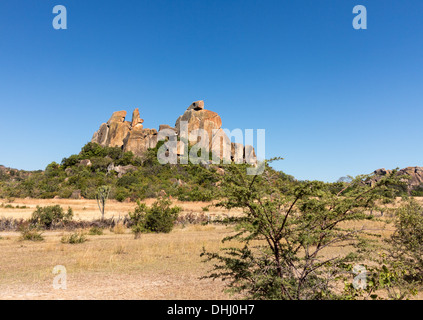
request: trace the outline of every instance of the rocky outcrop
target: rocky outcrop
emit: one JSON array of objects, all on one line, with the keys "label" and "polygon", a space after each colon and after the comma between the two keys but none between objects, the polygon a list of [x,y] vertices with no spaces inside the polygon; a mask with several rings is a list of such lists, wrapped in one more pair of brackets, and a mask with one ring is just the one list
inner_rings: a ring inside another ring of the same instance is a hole
[{"label": "rocky outcrop", "polygon": [[78,166],[86,166],[84,167],[92,166],[92,164],[90,160],[88,159],[83,159],[85,160],[80,160],[78,164]]},{"label": "rocky outcrop", "polygon": [[133,113],[131,122],[125,120],[127,112],[125,111],[120,111],[114,112],[112,116],[107,123],[103,123],[98,131],[94,133],[91,141],[99,144],[103,146],[115,147],[119,147],[125,151],[132,151],[135,155],[140,156],[149,148],[154,148],[157,143],[157,129],[144,129],[142,124],[144,120],[140,118],[139,108],[136,108]]},{"label": "rocky outcrop", "polygon": [[[222,118],[215,112],[204,109],[204,102],[201,100],[192,103],[183,114],[176,120],[175,127],[176,131],[179,136],[182,136],[184,129],[182,125],[183,122],[187,123],[187,134],[190,145],[198,144],[210,151],[214,152],[221,159],[227,159],[236,163],[242,163],[246,160],[252,163],[256,162],[254,149],[251,145],[245,147],[241,144],[237,143],[231,143],[230,139],[222,128]],[[203,129],[207,134],[207,138],[204,142],[199,136],[194,139],[190,139],[190,134],[197,129]]]},{"label": "rocky outcrop", "polygon": [[73,191],[70,197],[72,199],[80,199],[82,198],[81,194],[81,190],[77,190]]},{"label": "rocky outcrop", "polygon": [[[120,147],[124,151],[131,151],[137,156],[142,156],[148,148],[154,148],[158,142],[159,134],[169,137],[174,134],[180,138],[179,140],[188,140],[190,145],[197,145],[205,148],[208,152],[213,151],[221,159],[226,159],[228,162],[243,163],[246,159],[255,160],[255,154],[254,149],[250,146],[245,147],[241,144],[237,143],[231,143],[230,139],[222,128],[222,119],[217,113],[204,108],[204,101],[200,100],[192,103],[181,116],[177,119],[174,127],[164,124],[160,125],[159,132],[155,129],[144,129],[143,124],[144,120],[140,118],[140,113],[137,107],[132,114],[132,121],[125,121],[127,111],[120,111],[114,112],[108,122],[101,125],[98,131],[94,133],[91,141],[99,144],[103,146],[116,147]],[[177,155],[183,155],[186,150],[182,141],[178,141],[177,151]],[[198,129],[202,129],[205,136],[190,134],[196,132]]]},{"label": "rocky outcrop", "polygon": [[[215,112],[201,108],[196,108],[192,106],[199,105],[203,105],[202,101],[197,101],[192,104],[185,112],[185,113],[178,118],[175,124],[176,131],[178,135],[181,135],[183,129],[181,126],[181,122],[187,122],[188,135],[192,132],[197,129],[202,129],[206,131],[208,135],[208,144],[211,149],[212,144],[213,130],[217,130],[221,129],[222,123],[221,117]],[[201,139],[197,139],[189,142],[192,144],[195,144],[201,141]]]},{"label": "rocky outcrop", "polygon": [[[423,167],[415,167],[409,167],[398,170],[397,174],[400,176],[408,176],[409,178],[402,180],[407,183],[408,192],[423,184]],[[374,175],[372,179],[368,183],[373,184],[380,180],[382,177],[392,173],[392,170],[388,170],[384,168],[380,169],[374,170]]]},{"label": "rocky outcrop", "polygon": [[197,110],[197,111],[205,109],[204,108],[204,101],[202,100],[194,102],[188,107],[187,111],[188,110]]},{"label": "rocky outcrop", "polygon": [[115,171],[118,175],[118,178],[120,178],[127,173],[136,171],[138,169],[137,167],[132,165],[122,166],[114,166],[114,164],[113,163],[108,166],[107,171],[109,173],[111,173],[111,171]]},{"label": "rocky outcrop", "polygon": [[142,122],[143,124],[144,120],[140,118],[140,115],[139,110],[137,107],[133,112],[132,116],[132,120],[131,127],[134,128],[138,127],[136,128],[142,129],[143,127]]},{"label": "rocky outcrop", "polygon": [[0,165],[0,181],[4,180],[15,181],[20,181],[32,175],[32,172],[21,170],[11,168]]},{"label": "rocky outcrop", "polygon": [[131,151],[138,156],[142,156],[148,148],[154,148],[157,144],[157,129],[143,129],[141,125],[141,127],[136,127],[131,130],[127,137],[124,141],[124,146],[123,148],[124,152]]},{"label": "rocky outcrop", "polygon": [[175,128],[170,126],[170,125],[163,124],[159,126],[159,132],[165,130],[169,129],[170,130],[174,131],[176,135],[176,130]]}]

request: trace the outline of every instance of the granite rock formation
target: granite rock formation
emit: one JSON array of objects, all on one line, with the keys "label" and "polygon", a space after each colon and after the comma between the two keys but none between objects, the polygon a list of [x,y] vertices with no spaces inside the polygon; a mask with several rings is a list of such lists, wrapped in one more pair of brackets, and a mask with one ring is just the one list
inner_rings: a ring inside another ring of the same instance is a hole
[{"label": "granite rock formation", "polygon": [[[423,167],[409,167],[398,170],[397,174],[400,176],[406,176],[410,177],[406,179],[404,177],[403,181],[405,181],[409,192],[419,186],[423,184]],[[392,173],[392,170],[388,170],[384,168],[380,169],[374,170],[374,175],[370,181],[370,184],[373,184],[380,180],[384,176]]]},{"label": "granite rock formation", "polygon": [[[181,116],[177,119],[174,127],[164,124],[160,125],[159,132],[155,129],[144,129],[143,125],[144,120],[140,118],[140,113],[137,107],[132,114],[132,121],[125,121],[127,111],[115,111],[107,123],[101,124],[99,130],[94,133],[91,141],[99,144],[103,146],[116,147],[121,147],[123,151],[131,151],[137,156],[142,156],[148,148],[153,148],[158,144],[159,133],[164,133],[168,136],[173,133],[180,138],[185,136],[190,145],[197,145],[202,147],[209,151],[216,152],[220,159],[227,159],[236,163],[241,163],[247,159],[252,164],[255,160],[255,152],[252,146],[244,146],[238,143],[231,143],[230,139],[222,128],[222,119],[217,113],[204,108],[204,101],[200,100],[192,103]],[[178,155],[184,154],[185,149],[182,141],[178,141]],[[195,135],[197,129],[203,129],[207,136],[204,140],[202,136]]]}]

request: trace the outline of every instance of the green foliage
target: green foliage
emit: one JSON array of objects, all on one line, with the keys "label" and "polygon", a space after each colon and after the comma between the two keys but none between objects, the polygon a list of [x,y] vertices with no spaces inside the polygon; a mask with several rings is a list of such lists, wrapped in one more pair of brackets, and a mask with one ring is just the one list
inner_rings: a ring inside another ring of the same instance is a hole
[{"label": "green foliage", "polygon": [[91,167],[94,172],[106,172],[108,167],[113,161],[111,158],[107,157],[94,157],[96,158],[91,158],[92,165]]},{"label": "green foliage", "polygon": [[115,198],[117,201],[122,202],[127,199],[130,195],[126,188],[117,188]]},{"label": "green foliage", "polygon": [[79,163],[80,159],[80,156],[78,155],[71,155],[70,157],[62,159],[61,166],[65,169],[69,167],[72,167]]},{"label": "green foliage", "polygon": [[137,177],[133,175],[125,175],[117,181],[116,185],[120,187],[129,187],[135,184],[139,183],[139,181]]},{"label": "green foliage", "polygon": [[414,188],[411,192],[411,194],[412,196],[421,197],[423,196],[423,184],[420,184],[420,185]]},{"label": "green foliage", "polygon": [[41,207],[37,206],[36,210],[32,213],[31,222],[33,224],[43,228],[49,229],[53,226],[59,224],[63,224],[71,220],[73,216],[73,212],[71,208],[68,208],[68,211],[65,213],[62,207],[58,205],[53,206]]},{"label": "green foliage", "polygon": [[422,280],[423,280],[423,207],[418,204],[415,200],[411,200],[396,210],[395,225],[396,229],[389,242],[392,246],[393,250],[392,254],[399,260],[412,267],[414,276]]},{"label": "green foliage", "polygon": [[[62,198],[70,198],[74,191],[79,190],[85,199],[96,199],[99,187],[107,184],[111,188],[109,198],[123,201],[128,198],[134,199],[156,198],[163,189],[167,195],[186,201],[208,201],[218,199],[219,195],[219,189],[218,184],[222,177],[216,173],[216,166],[212,165],[207,169],[199,165],[190,164],[186,165],[161,165],[157,159],[157,152],[164,141],[160,141],[155,148],[150,149],[141,157],[136,157],[130,152],[124,152],[119,148],[104,147],[94,143],[88,143],[82,148],[80,153],[63,159],[60,165],[54,162],[47,166],[46,171],[25,172],[16,170],[7,175],[1,171],[0,182],[0,198],[15,197],[23,198],[28,197],[49,199],[58,196]],[[136,166],[136,170],[119,177],[117,173],[107,169],[112,162],[116,166],[130,165]],[[91,166],[81,165],[80,160],[90,159]],[[280,178],[295,180],[290,176],[279,173]]]},{"label": "green foliage", "polygon": [[128,152],[127,152],[120,154],[118,159],[115,160],[117,160],[115,164],[119,166],[119,165],[123,166],[130,165],[139,165],[140,163],[135,162],[135,158],[133,153],[130,151]]},{"label": "green foliage", "polygon": [[389,295],[391,299],[404,299],[411,295],[417,294],[417,290],[423,283],[423,207],[418,204],[413,198],[395,210],[394,220],[395,226],[395,231],[387,241],[386,239],[387,246],[376,261],[384,267],[381,273],[386,274],[385,278],[390,282],[386,284]]},{"label": "green foliage", "polygon": [[52,162],[46,167],[45,171],[45,175],[48,177],[52,178],[60,175],[60,166],[56,162]]},{"label": "green foliage", "polygon": [[138,201],[134,212],[129,212],[130,222],[132,226],[132,230],[137,239],[141,233],[155,232],[153,233],[169,233],[173,228],[174,224],[178,217],[178,213],[182,210],[178,206],[171,207],[172,202],[168,199],[162,198],[153,203],[152,207],[147,207],[145,204]]},{"label": "green foliage", "polygon": [[78,244],[86,242],[87,240],[84,234],[80,233],[71,233],[73,234],[66,235],[61,238],[61,242],[65,244],[65,243],[70,244]]},{"label": "green foliage", "polygon": [[35,241],[33,242],[43,241],[44,239],[41,233],[35,228],[28,223],[23,223],[19,228],[19,230],[21,234],[20,240],[25,241]]},{"label": "green foliage", "polygon": [[43,241],[44,239],[41,233],[36,230],[31,230],[27,229],[29,230],[23,230],[21,233],[21,240],[28,241],[33,241],[37,242],[39,241]]},{"label": "green foliage", "polygon": [[103,229],[99,227],[94,226],[92,227],[91,227],[89,231],[89,235],[103,235]]},{"label": "green foliage", "polygon": [[216,198],[216,195],[214,191],[203,188],[198,187],[194,187],[192,190],[188,190],[181,192],[178,196],[178,200],[181,201],[210,201]]},{"label": "green foliage", "polygon": [[[362,232],[341,226],[344,222],[368,219],[368,210],[375,207],[378,201],[390,199],[389,184],[398,183],[394,173],[382,179],[372,186],[365,183],[369,176],[358,176],[335,194],[332,185],[317,181],[308,181],[298,184],[288,179],[282,180],[267,165],[264,173],[259,176],[249,176],[239,167],[232,165],[226,168],[227,173],[222,187],[225,198],[218,204],[228,209],[243,208],[246,215],[235,220],[238,234],[224,239],[224,241],[238,240],[245,245],[241,248],[231,246],[218,253],[204,251],[202,255],[208,261],[214,261],[214,268],[207,277],[226,279],[230,292],[241,293],[248,299],[257,299],[307,300],[340,299],[346,298],[334,289],[337,283],[349,280],[350,276],[345,271],[345,266],[357,263],[365,258],[369,234],[364,238]],[[332,246],[340,248],[352,247],[353,251],[347,254],[341,253],[331,258],[325,258],[321,251]]]}]

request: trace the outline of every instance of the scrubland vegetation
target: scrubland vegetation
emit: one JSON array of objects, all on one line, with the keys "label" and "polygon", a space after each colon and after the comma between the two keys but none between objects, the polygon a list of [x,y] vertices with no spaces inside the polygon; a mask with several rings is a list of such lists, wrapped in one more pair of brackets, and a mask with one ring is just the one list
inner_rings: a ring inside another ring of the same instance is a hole
[{"label": "scrubland vegetation", "polygon": [[[209,201],[216,198],[215,190],[216,184],[221,178],[216,172],[217,166],[206,168],[193,164],[172,166],[159,164],[157,157],[157,151],[161,144],[160,142],[156,148],[148,150],[143,158],[136,157],[130,152],[123,153],[120,148],[104,147],[91,142],[84,146],[79,154],[63,159],[60,164],[53,162],[47,166],[44,171],[29,172],[21,171],[12,171],[8,174],[0,172],[0,198],[22,198],[26,197],[48,199],[56,197],[63,198],[71,198],[75,191],[85,199],[95,199],[99,187],[106,185],[111,187],[109,198],[124,201],[158,197],[163,192],[182,201]],[[115,166],[131,166],[128,173],[121,176],[109,167],[112,163]],[[90,165],[81,164],[81,160],[90,160]]]},{"label": "scrubland vegetation", "polygon": [[[61,164],[50,164],[44,172],[19,172],[2,176],[1,193],[4,198],[69,196],[77,189],[85,197],[99,201],[99,212],[94,220],[75,220],[74,210],[56,205],[36,207],[28,219],[6,217],[0,218],[1,246],[4,253],[1,263],[5,269],[16,266],[8,248],[27,247],[36,252],[46,250],[49,263],[42,262],[45,257],[38,256],[29,261],[24,256],[20,256],[30,271],[42,264],[42,269],[58,261],[57,253],[66,252],[61,258],[82,278],[85,271],[96,270],[106,276],[110,267],[127,275],[142,274],[139,269],[157,267],[160,273],[183,274],[199,286],[216,286],[219,293],[200,298],[235,298],[293,300],[356,299],[400,299],[419,298],[423,277],[423,209],[419,202],[404,192],[404,178],[397,177],[396,170],[371,184],[372,175],[364,175],[331,183],[315,181],[300,181],[272,169],[268,160],[263,175],[251,176],[246,174],[246,165],[205,166],[193,165],[161,165],[156,162],[156,150],[151,149],[143,160],[114,148],[104,148],[89,142],[79,154],[62,160]],[[137,202],[129,211],[119,213],[118,217],[107,217],[108,197],[120,201],[128,198]],[[214,201],[198,205],[196,212],[182,213],[183,209],[173,203],[177,200],[192,201]],[[25,268],[17,268],[15,272],[3,269],[3,281],[25,278]],[[111,163],[115,165],[134,166],[134,170],[120,176],[108,167]],[[227,212],[238,212],[223,216],[210,216],[211,208],[221,208]],[[85,253],[77,265],[66,255],[79,256],[81,251]],[[6,210],[20,210],[9,201],[1,206]],[[189,248],[182,252],[174,243],[184,246],[190,243]],[[142,199],[157,197],[148,206]],[[199,298],[199,295],[182,295],[178,298]],[[92,165],[82,165],[80,161],[88,158]],[[93,247],[108,254],[94,254]],[[109,248],[105,248],[102,239],[107,238]],[[165,269],[160,265],[170,259]],[[144,259],[155,261],[150,266]],[[48,278],[44,270],[40,278]],[[153,247],[146,250],[147,243]]]}]

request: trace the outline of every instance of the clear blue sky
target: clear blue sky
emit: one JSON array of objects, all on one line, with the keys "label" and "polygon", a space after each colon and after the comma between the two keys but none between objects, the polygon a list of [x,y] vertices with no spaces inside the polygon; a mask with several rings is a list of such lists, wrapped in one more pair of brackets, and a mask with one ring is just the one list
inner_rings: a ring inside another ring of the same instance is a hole
[{"label": "clear blue sky", "polygon": [[[42,169],[49,163],[78,152],[102,123],[108,120],[113,111],[139,108],[146,128],[157,128],[161,123],[173,125],[192,101],[204,99],[206,108],[220,113],[225,128],[266,129],[266,157],[282,156],[286,159],[274,167],[300,179],[337,180],[340,176],[367,173],[381,167],[390,168],[423,165],[423,0],[375,0],[255,0],[190,0],[111,1],[83,0],[1,0],[0,5],[0,141],[1,145],[0,164],[25,170]],[[366,5],[368,13],[368,30],[353,30],[353,7],[359,4]],[[68,30],[54,30],[52,25],[54,5],[66,5],[68,13]]]}]

